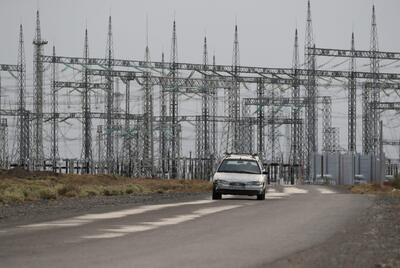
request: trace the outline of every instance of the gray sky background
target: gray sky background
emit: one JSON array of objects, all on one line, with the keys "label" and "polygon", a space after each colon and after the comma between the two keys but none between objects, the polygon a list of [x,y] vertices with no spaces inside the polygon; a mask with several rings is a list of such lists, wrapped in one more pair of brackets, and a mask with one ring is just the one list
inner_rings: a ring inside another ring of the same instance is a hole
[{"label": "gray sky background", "polygon": [[[231,62],[233,31],[233,26],[237,17],[239,29],[241,60],[242,65],[289,66],[292,60],[293,32],[297,25],[300,32],[300,41],[303,45],[306,10],[306,0],[204,0],[200,1],[188,0],[161,1],[157,0],[140,1],[124,0],[0,0],[0,31],[2,42],[0,57],[2,61],[15,61],[18,26],[21,22],[24,26],[26,43],[26,54],[30,58],[32,49],[31,43],[34,33],[35,11],[38,7],[41,13],[42,31],[43,37],[48,40],[50,45],[56,45],[58,53],[64,55],[82,55],[83,35],[86,23],[89,31],[91,56],[102,57],[105,53],[105,47],[107,20],[109,14],[113,16],[115,56],[119,58],[143,58],[145,42],[146,14],[149,18],[149,41],[153,59],[158,59],[162,50],[168,53],[170,45],[172,22],[175,13],[177,23],[179,56],[180,61],[201,61],[202,39],[207,32],[210,49],[216,53],[218,63],[227,64]],[[315,38],[318,46],[344,48],[349,48],[351,30],[355,31],[357,48],[369,49],[369,37],[372,3],[376,4],[379,33],[379,43],[382,50],[400,51],[400,36],[398,32],[400,4],[398,0],[315,0],[311,2]],[[46,52],[51,51],[51,47],[47,45]]]},{"label": "gray sky background", "polygon": [[[83,52],[83,38],[86,24],[89,32],[90,57],[104,57],[105,53],[108,15],[112,14],[115,58],[143,59],[144,54],[146,27],[146,13],[148,16],[150,49],[152,60],[160,60],[162,50],[169,57],[171,39],[172,23],[175,15],[177,23],[179,62],[201,62],[203,37],[207,34],[210,55],[215,52],[218,64],[231,64],[232,55],[233,30],[236,19],[239,27],[240,55],[241,65],[249,65],[269,67],[290,67],[292,62],[294,31],[298,26],[300,37],[301,56],[303,53],[307,0],[249,0],[245,1],[231,0],[175,0],[171,1],[153,0],[143,1],[113,0],[0,0],[0,33],[1,37],[0,63],[16,64],[19,23],[24,25],[25,49],[27,64],[27,90],[32,91],[32,43],[35,25],[35,11],[39,8],[41,17],[42,37],[50,42],[45,48],[45,54],[50,54],[52,45],[56,46],[57,54],[67,56],[81,56]],[[349,48],[351,32],[355,30],[356,48],[368,50],[369,46],[372,3],[376,4],[380,51],[400,51],[400,0],[311,0],[314,35],[318,47]],[[346,146],[347,140],[346,133],[345,106],[339,106],[335,124],[343,128],[342,135],[342,145]],[[396,132],[392,130],[393,134],[388,138],[398,138]],[[358,145],[362,141],[358,131]],[[347,69],[347,64],[340,69]]]}]

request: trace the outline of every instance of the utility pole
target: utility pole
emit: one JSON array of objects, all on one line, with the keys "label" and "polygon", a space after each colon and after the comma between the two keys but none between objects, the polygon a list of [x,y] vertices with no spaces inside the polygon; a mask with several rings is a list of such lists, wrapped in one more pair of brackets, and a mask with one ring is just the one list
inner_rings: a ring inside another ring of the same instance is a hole
[{"label": "utility pole", "polygon": [[41,62],[41,57],[43,53],[43,46],[47,44],[47,41],[42,40],[41,33],[39,11],[37,11],[36,16],[36,32],[35,37],[33,42],[34,48],[34,79],[33,77],[34,85],[34,104],[33,102],[34,118],[35,118],[33,128],[33,165],[34,169],[40,168],[43,163],[44,159],[43,144],[43,82],[43,74],[44,70],[42,60]]}]

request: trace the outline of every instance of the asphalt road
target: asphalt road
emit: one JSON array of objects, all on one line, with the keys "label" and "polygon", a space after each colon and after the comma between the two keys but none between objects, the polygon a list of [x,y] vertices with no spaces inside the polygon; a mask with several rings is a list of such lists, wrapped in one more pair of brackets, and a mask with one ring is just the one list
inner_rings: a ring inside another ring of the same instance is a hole
[{"label": "asphalt road", "polygon": [[7,228],[0,231],[0,267],[166,267],[266,267],[269,263],[302,250],[318,245],[340,230],[371,205],[371,201],[364,196],[338,193],[333,189],[320,186],[288,186],[278,190],[270,190],[265,201],[258,201],[253,198],[226,196],[221,201],[202,200],[154,205],[135,206],[131,208],[109,212],[83,215],[66,219]]}]

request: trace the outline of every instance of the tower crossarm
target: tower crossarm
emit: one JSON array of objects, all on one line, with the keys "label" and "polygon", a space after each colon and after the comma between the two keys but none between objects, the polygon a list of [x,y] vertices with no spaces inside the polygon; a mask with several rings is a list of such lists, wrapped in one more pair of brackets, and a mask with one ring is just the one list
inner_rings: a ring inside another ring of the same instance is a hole
[{"label": "tower crossarm", "polygon": [[16,72],[19,72],[20,71],[20,67],[18,65],[4,64],[0,64],[0,71]]},{"label": "tower crossarm", "polygon": [[141,72],[130,71],[110,70],[92,69],[88,69],[88,75],[99,76],[119,77],[120,78],[123,80],[134,80],[139,72],[140,74]]},{"label": "tower crossarm", "polygon": [[382,90],[387,90],[385,89],[394,90],[400,90],[400,83],[394,83],[381,81],[377,83],[369,82],[365,82],[361,84],[363,86],[367,88],[371,88],[376,87],[380,88]]},{"label": "tower crossarm", "polygon": [[337,57],[341,57],[345,58],[347,57],[352,58],[350,57],[361,58],[373,58],[385,60],[400,60],[400,52],[390,52],[374,51],[358,50],[338,49],[322,48],[318,48],[308,47],[307,50],[307,54],[310,55],[316,56]]},{"label": "tower crossarm", "polygon": [[[359,79],[373,79],[400,80],[400,74],[394,73],[382,73],[360,72],[321,70],[317,70],[297,69],[296,72],[291,68],[274,68],[260,67],[238,66],[237,65],[235,78],[238,79],[244,74],[263,75],[279,75],[292,77],[296,75],[306,77],[313,73],[317,77],[344,78],[348,78],[353,77]],[[112,59],[107,62],[113,66],[118,67],[125,67],[159,69],[172,69],[173,66],[176,70],[193,71],[197,71],[200,73],[204,73],[205,71],[216,72],[221,72],[229,74],[235,72],[234,68],[230,65],[210,65],[187,63],[177,63],[173,64],[168,62],[149,62],[134,60],[124,60]],[[91,58],[85,59],[80,57],[42,56],[42,61],[48,63],[55,61],[57,63],[71,65],[75,64],[80,65],[94,65],[103,66],[107,61],[99,58]],[[254,82],[257,82],[259,77],[255,77],[253,78],[246,78]]]},{"label": "tower crossarm", "polygon": [[[273,98],[269,97],[265,97],[263,98],[245,98],[244,101],[245,105],[262,106],[292,106],[296,105],[300,106],[305,107],[308,103],[309,102],[307,97],[294,98],[284,97],[275,97]],[[319,96],[317,99],[317,103],[322,103],[322,98],[323,100],[324,96]],[[331,98],[329,97],[324,97],[327,98]]]},{"label": "tower crossarm", "polygon": [[382,141],[383,145],[396,146],[400,146],[400,140],[384,140]]},{"label": "tower crossarm", "polygon": [[400,102],[370,102],[370,105],[371,109],[384,110],[394,110],[399,111],[400,109]]},{"label": "tower crossarm", "polygon": [[286,98],[284,97],[280,98],[276,98],[266,97],[264,98],[245,98],[244,101],[245,105],[264,106],[291,106],[296,104],[299,105],[305,106],[306,102],[307,102],[306,98],[300,98],[296,99],[292,98]]},{"label": "tower crossarm", "polygon": [[95,89],[99,89],[106,90],[108,85],[105,83],[97,83],[89,82],[91,83],[80,82],[62,81],[55,81],[55,87],[58,88],[86,88],[90,90]]}]

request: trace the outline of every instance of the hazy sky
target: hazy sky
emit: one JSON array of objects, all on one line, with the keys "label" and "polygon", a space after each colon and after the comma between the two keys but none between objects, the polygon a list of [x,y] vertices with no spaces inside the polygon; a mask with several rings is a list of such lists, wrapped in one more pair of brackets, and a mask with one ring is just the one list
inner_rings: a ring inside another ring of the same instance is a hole
[{"label": "hazy sky", "polygon": [[[218,64],[231,64],[232,56],[233,28],[236,20],[239,28],[240,52],[240,64],[269,67],[290,67],[292,62],[294,31],[296,27],[299,29],[301,50],[304,45],[304,34],[307,0],[249,0],[245,1],[231,0],[149,0],[145,1],[125,0],[0,0],[0,33],[1,37],[0,63],[16,64],[19,23],[23,23],[24,29],[27,65],[28,91],[32,89],[32,43],[35,25],[35,11],[39,8],[41,17],[42,37],[50,42],[45,48],[45,54],[50,54],[52,45],[56,46],[57,54],[67,56],[82,56],[84,31],[86,25],[89,32],[90,57],[104,57],[105,52],[108,16],[112,14],[115,58],[123,58],[142,59],[144,55],[146,28],[146,14],[148,18],[150,51],[153,60],[160,60],[161,51],[165,51],[168,60],[170,50],[172,23],[175,16],[177,23],[179,62],[201,62],[203,37],[207,35],[210,53],[215,52]],[[369,45],[372,4],[376,4],[380,51],[400,51],[400,0],[393,0],[311,0],[314,35],[317,47],[349,48],[351,32],[355,31],[357,49],[369,50]],[[345,105],[340,107],[335,117],[340,118],[335,124],[342,127],[342,145],[346,147],[347,140],[346,133]],[[362,143],[359,130],[358,135],[358,144]],[[347,64],[341,67],[347,70]]]},{"label": "hazy sky", "polygon": [[[21,22],[24,26],[27,57],[31,57],[32,51],[31,41],[34,35],[35,12],[38,7],[41,13],[42,35],[52,45],[56,45],[58,53],[64,55],[82,55],[84,29],[87,24],[89,32],[91,56],[102,57],[105,53],[105,47],[107,20],[109,13],[113,18],[115,55],[119,58],[143,58],[145,42],[146,13],[149,19],[149,41],[153,59],[159,59],[162,50],[169,54],[172,23],[174,13],[177,22],[179,57],[180,61],[197,62],[201,61],[202,39],[206,32],[211,51],[215,51],[219,63],[229,64],[231,62],[233,30],[236,17],[238,22],[240,43],[241,63],[245,65],[280,66],[290,66],[292,58],[293,36],[296,25],[299,29],[301,41],[303,45],[306,10],[306,0],[249,0],[245,1],[229,0],[204,0],[200,1],[188,0],[150,0],[144,1],[121,0],[0,0],[0,33],[2,37],[0,56],[0,62],[15,62],[18,26]],[[356,34],[356,46],[361,49],[368,49],[372,3],[376,4],[380,49],[400,51],[400,34],[397,29],[400,24],[400,0],[315,0],[311,2],[315,38],[317,46],[343,48],[348,48],[350,44],[350,36],[353,28]],[[51,47],[47,46],[46,51],[50,53]]]}]

